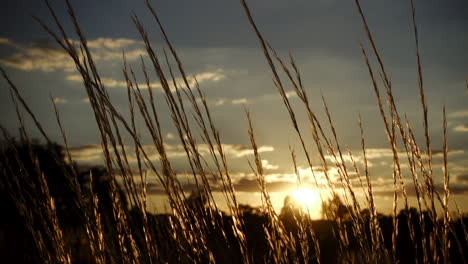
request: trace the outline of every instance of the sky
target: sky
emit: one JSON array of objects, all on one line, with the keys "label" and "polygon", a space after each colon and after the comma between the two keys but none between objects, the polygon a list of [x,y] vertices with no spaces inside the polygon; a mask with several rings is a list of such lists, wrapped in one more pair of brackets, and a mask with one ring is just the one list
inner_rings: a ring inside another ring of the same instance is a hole
[{"label": "sky", "polygon": [[[248,137],[244,106],[248,107],[252,113],[255,131],[275,208],[281,208],[284,197],[296,186],[289,146],[293,147],[298,155],[298,165],[306,183],[312,187],[310,172],[285,108],[273,83],[270,71],[239,1],[235,0],[158,0],[153,3],[189,74],[196,76],[207,97],[211,111],[222,137],[241,202],[259,205],[260,200],[256,182],[246,160],[253,159]],[[377,106],[371,82],[359,48],[359,40],[364,40],[365,36],[354,2],[350,0],[249,0],[249,4],[256,22],[264,36],[279,53],[287,58],[289,51],[293,54],[318,117],[326,122],[321,100],[321,92],[327,100],[341,143],[348,145],[358,161],[362,163],[358,114],[363,118],[372,179],[379,207],[385,213],[391,208],[392,184],[391,153]],[[0,63],[18,87],[52,138],[61,141],[49,95],[53,97],[60,110],[75,160],[82,164],[98,164],[102,159],[99,147],[100,140],[83,84],[72,62],[31,16],[36,16],[52,26],[52,19],[42,1],[3,0],[0,18]],[[420,47],[426,95],[429,108],[429,122],[434,154],[442,148],[442,106],[447,108],[449,144],[449,165],[453,192],[460,200],[464,210],[468,211],[468,109],[467,104],[468,48],[468,2],[464,0],[441,1],[433,0],[416,0],[416,16],[420,37]],[[142,41],[130,17],[132,13],[139,16],[149,33],[153,45],[160,51],[164,46],[160,34],[143,1],[109,0],[81,0],[72,2],[97,64],[104,83],[117,107],[126,110],[126,88],[122,72],[122,50],[126,53],[129,64],[138,71],[140,55],[147,59]],[[415,130],[418,142],[423,145],[422,116],[418,92],[414,37],[412,30],[410,1],[362,0],[362,5],[393,85],[396,102],[400,112],[407,114]],[[159,88],[161,118],[172,160],[182,175],[190,169],[184,162],[182,148],[175,138],[175,132]],[[0,123],[15,135],[19,126],[6,82],[0,80]],[[64,1],[51,1],[67,31],[73,32]],[[301,129],[311,134],[304,110],[297,97],[290,93],[290,99],[298,113]],[[441,154],[434,157],[436,177],[441,175]],[[160,192],[155,182],[153,191],[155,202],[160,205]],[[306,137],[306,142],[313,150],[311,137]],[[30,125],[32,137],[40,137]],[[319,159],[314,153],[313,159],[318,165]],[[206,145],[199,148],[206,152]]]}]

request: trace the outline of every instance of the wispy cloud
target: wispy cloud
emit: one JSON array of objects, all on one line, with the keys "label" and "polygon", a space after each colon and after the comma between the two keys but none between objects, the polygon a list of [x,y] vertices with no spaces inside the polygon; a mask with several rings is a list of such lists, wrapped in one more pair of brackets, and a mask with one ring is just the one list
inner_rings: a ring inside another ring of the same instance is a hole
[{"label": "wispy cloud", "polygon": [[[100,163],[103,159],[103,152],[101,146],[96,144],[92,144],[88,145],[70,147],[70,152],[73,159],[78,162],[95,163]],[[249,155],[253,155],[254,151],[248,146],[237,144],[222,144],[225,153],[228,157],[235,158],[241,158]],[[166,153],[169,158],[178,158],[185,157],[186,153],[184,147],[180,144],[165,144]],[[151,160],[159,160],[159,155],[156,149],[153,145],[144,145],[143,148]],[[207,144],[199,144],[197,146],[199,153],[203,156],[209,156],[211,152]],[[132,147],[125,147],[126,149],[127,157],[130,162],[134,162],[137,160],[135,154],[131,151]],[[274,151],[273,146],[259,146],[257,150],[261,153]],[[272,169],[276,166],[267,163]],[[169,137],[175,136],[171,134]]]},{"label": "wispy cloud", "polygon": [[64,104],[68,102],[68,100],[64,98],[58,97],[54,97],[53,100],[54,103],[59,104]]},{"label": "wispy cloud", "polygon": [[264,160],[261,161],[262,163],[263,168],[267,170],[276,170],[280,167],[278,165],[274,165],[269,163],[269,161],[264,159]]},{"label": "wispy cloud", "polygon": [[172,133],[168,133],[167,132],[166,137],[168,140],[172,140],[176,138],[174,134]]},{"label": "wispy cloud", "polygon": [[224,99],[220,99],[216,100],[214,104],[215,106],[219,106],[224,105],[226,100]]},{"label": "wispy cloud", "polygon": [[[242,179],[235,183],[234,186],[236,190],[236,191],[243,192],[259,192],[260,190],[257,180],[254,178],[242,178]],[[266,188],[267,188],[269,192],[282,192],[296,188],[297,184],[295,182],[281,181],[276,181],[274,182],[267,182],[266,184]]]},{"label": "wispy cloud", "polygon": [[[203,72],[195,74],[195,78],[188,77],[188,84],[192,87],[196,84],[196,80],[200,84],[207,82],[217,82],[225,78],[225,76],[222,69],[218,69],[211,72]],[[127,88],[127,82],[123,80],[106,77],[102,77],[101,81],[104,86],[108,88]],[[83,81],[81,75],[76,74],[66,75],[66,80],[73,82],[77,82],[79,83]],[[156,89],[162,89],[162,86],[160,82],[151,82],[149,87]],[[147,88],[147,83],[137,83],[139,88],[143,89]],[[183,78],[176,78],[177,85],[184,83]],[[174,91],[175,89],[172,82],[169,82],[170,89]]]},{"label": "wispy cloud", "polygon": [[[223,144],[224,151],[229,155],[234,156],[232,157],[240,158],[249,155],[253,155],[254,153],[253,149],[249,147],[244,145],[234,144]],[[266,146],[259,146],[258,148],[258,152],[261,153],[266,152],[270,152],[274,151],[274,147],[265,145]],[[203,144],[202,147],[205,151],[208,150],[208,146]]]},{"label": "wispy cloud", "polygon": [[[366,155],[367,159],[380,159],[391,158],[393,157],[393,153],[391,149],[383,148],[370,148],[366,149]],[[452,149],[454,150],[449,150],[448,154],[451,155],[459,155],[464,153],[464,150],[458,149]],[[443,154],[442,150],[434,149],[432,151],[432,156],[435,157],[441,157],[444,155]],[[396,154],[400,157],[406,157],[406,152],[401,151]],[[427,153],[421,153],[422,158],[423,157],[427,157]],[[360,159],[361,155],[360,153],[359,155],[355,155],[355,160],[356,158]]]},{"label": "wispy cloud", "polygon": [[468,132],[468,125],[462,124],[463,125],[458,125],[453,128],[454,131],[459,132]]},{"label": "wispy cloud", "polygon": [[[120,38],[96,38],[98,39],[91,40],[87,42],[88,47],[96,49],[100,49],[104,48],[109,49],[122,49],[136,44],[140,44],[143,42],[132,39]],[[78,44],[77,40],[75,44]]]},{"label": "wispy cloud", "polygon": [[[338,168],[330,166],[326,172],[323,167],[315,167],[315,165],[312,169],[309,167],[305,168],[299,167],[297,169],[302,182],[305,182],[314,183],[314,185],[316,180],[318,184],[323,186],[327,186],[328,182],[327,177],[328,176],[332,183],[339,179],[339,177]],[[290,179],[292,180],[295,179],[297,176],[290,175],[289,177],[295,177]]]},{"label": "wispy cloud", "polygon": [[[223,149],[226,154],[231,157],[236,158],[241,158],[249,155],[253,155],[254,151],[248,146],[237,144],[222,144]],[[186,155],[185,150],[182,145],[174,145],[166,144],[165,146],[168,157],[173,158],[182,157]],[[204,156],[210,155],[210,150],[208,144],[201,144],[197,145],[199,153]],[[258,149],[259,153],[266,152],[270,152],[275,150],[272,146],[259,146]],[[154,146],[148,146],[149,149],[154,152],[155,150]]]},{"label": "wispy cloud", "polygon": [[63,50],[56,47],[49,42],[34,42],[26,44],[21,44],[17,43],[12,40],[3,38],[0,42],[0,44],[7,45],[15,48],[18,51],[6,58],[0,58],[0,63],[6,66],[20,70],[27,71],[32,71],[34,70],[46,72],[61,71],[71,72],[75,69],[73,61],[69,57]]},{"label": "wispy cloud", "polygon": [[244,104],[248,103],[248,100],[245,98],[237,98],[239,99],[235,99],[231,100],[231,102],[233,105]]},{"label": "wispy cloud", "polygon": [[77,162],[94,163],[98,163],[102,161],[103,157],[103,152],[101,146],[96,144],[87,144],[89,145],[74,146],[70,147],[69,150],[73,160]]},{"label": "wispy cloud", "polygon": [[[106,87],[110,88],[119,87],[127,87],[127,83],[124,81],[117,80],[110,78],[102,77],[101,79],[101,83]],[[83,81],[82,76],[77,74],[73,74],[71,75],[67,75],[65,78],[66,80],[79,83]]]},{"label": "wispy cloud", "polygon": [[[467,194],[468,192],[468,185],[465,183],[455,183],[451,184],[450,189],[451,194]],[[390,197],[394,195],[394,191],[393,187],[389,188],[387,187],[392,185],[388,184],[382,186],[382,188],[377,189],[372,193],[376,196],[385,196]],[[416,191],[413,183],[410,183],[406,185],[406,192],[408,196],[415,197],[416,195]],[[435,190],[440,193],[440,192],[444,193],[444,188],[443,184],[434,184]],[[402,193],[400,189],[398,189],[397,193],[398,195],[402,195]]]},{"label": "wispy cloud", "polygon": [[448,115],[449,118],[461,118],[468,117],[468,110],[460,110],[462,111],[458,111],[450,113]]},{"label": "wispy cloud", "polygon": [[[0,58],[0,63],[6,66],[20,70],[29,71],[56,72],[54,71],[75,72],[75,65],[73,61],[66,52],[54,43],[41,41],[42,42],[18,43],[8,38],[0,38],[0,44],[9,46],[15,48],[17,51],[10,56],[5,58]],[[122,59],[122,50],[127,49],[125,53],[127,61],[132,61],[137,59],[142,55],[147,54],[140,41],[129,39],[119,38],[115,39],[109,38],[98,38],[93,40],[89,40],[87,43],[96,62],[108,62],[114,60]],[[71,40],[72,43],[78,45],[79,41]]]},{"label": "wispy cloud", "polygon": [[290,92],[286,92],[285,94],[287,98],[296,98],[298,97],[296,92],[294,91],[288,91]]}]

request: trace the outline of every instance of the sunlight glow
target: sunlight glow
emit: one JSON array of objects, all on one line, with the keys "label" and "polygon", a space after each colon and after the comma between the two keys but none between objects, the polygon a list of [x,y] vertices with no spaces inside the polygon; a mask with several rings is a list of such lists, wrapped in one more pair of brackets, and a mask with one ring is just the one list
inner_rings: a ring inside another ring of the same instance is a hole
[{"label": "sunlight glow", "polygon": [[319,192],[311,189],[305,188],[301,188],[297,190],[296,190],[291,193],[295,201],[304,209],[312,213],[312,212],[319,211],[320,209],[321,202],[320,200],[320,196]]}]

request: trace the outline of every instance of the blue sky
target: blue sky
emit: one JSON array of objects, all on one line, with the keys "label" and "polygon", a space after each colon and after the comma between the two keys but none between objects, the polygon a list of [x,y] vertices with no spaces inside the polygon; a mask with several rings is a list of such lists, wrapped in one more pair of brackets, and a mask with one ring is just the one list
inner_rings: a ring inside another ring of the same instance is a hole
[{"label": "blue sky", "polygon": [[[247,125],[243,109],[244,104],[252,111],[258,142],[264,148],[262,153],[272,188],[276,192],[279,205],[291,181],[293,171],[288,146],[293,145],[299,154],[299,143],[272,80],[271,75],[255,36],[238,1],[218,0],[158,0],[154,4],[169,35],[181,56],[188,73],[196,75],[208,98],[213,115],[230,156],[231,167],[237,178],[239,190],[249,193],[256,192],[246,160],[252,157],[248,149]],[[294,54],[313,105],[320,118],[325,119],[320,99],[320,91],[324,94],[330,107],[341,142],[348,145],[355,152],[359,151],[360,138],[357,123],[358,114],[362,114],[369,151],[375,154],[371,171],[378,187],[380,183],[382,202],[389,194],[385,192],[391,179],[391,157],[369,77],[357,43],[365,37],[353,0],[289,0],[250,0],[250,5],[257,23],[266,38],[284,57],[290,51]],[[78,161],[96,164],[99,160],[99,136],[84,89],[72,63],[30,15],[36,16],[51,24],[51,19],[42,1],[5,0],[0,11],[0,63],[20,89],[52,137],[59,142],[60,138],[48,96],[52,93],[60,110]],[[423,69],[434,152],[442,147],[442,105],[447,106],[451,173],[455,193],[468,193],[468,125],[467,88],[465,82],[468,77],[468,33],[468,3],[463,0],[444,1],[430,0],[416,2]],[[72,2],[96,60],[102,77],[116,105],[125,110],[126,105],[126,92],[121,71],[121,51],[125,51],[130,64],[138,70],[139,55],[145,56],[144,47],[130,18],[132,11],[142,19],[156,48],[162,50],[163,44],[155,24],[144,6],[144,1],[101,1],[81,0]],[[401,113],[407,113],[417,132],[417,139],[423,142],[421,111],[418,95],[415,51],[411,25],[410,1],[363,0],[362,4],[393,84],[397,104]],[[18,126],[6,83],[0,81],[0,123],[14,133]],[[161,105],[162,120],[168,141],[173,147],[173,159],[181,172],[188,170],[178,154],[181,150],[172,136],[175,132],[166,109]],[[68,31],[72,31],[63,1],[51,1]],[[291,99],[300,115],[301,125],[306,132],[308,125],[298,99],[292,95]],[[299,166],[306,170],[305,158],[298,156]],[[39,137],[33,129],[31,135]]]}]

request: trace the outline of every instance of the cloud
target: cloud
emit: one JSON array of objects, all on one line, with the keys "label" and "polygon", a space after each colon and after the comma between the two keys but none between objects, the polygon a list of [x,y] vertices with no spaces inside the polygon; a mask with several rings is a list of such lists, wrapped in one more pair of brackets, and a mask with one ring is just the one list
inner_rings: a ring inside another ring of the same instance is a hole
[{"label": "cloud", "polygon": [[[393,158],[393,153],[391,149],[389,148],[369,148],[367,149],[366,150],[366,155],[367,159],[371,160],[374,159],[378,159]],[[459,155],[464,153],[464,150],[459,149],[455,149],[453,150],[449,150],[448,154],[452,156],[453,155]],[[443,151],[438,149],[433,149],[432,152],[432,156],[435,157],[443,157]],[[407,154],[403,151],[400,151],[396,154],[400,157],[405,157],[406,159]],[[360,160],[362,156],[362,154],[357,154],[357,153],[353,155],[353,156],[356,161]],[[427,153],[423,152],[424,153],[420,153],[423,158],[427,158]],[[345,160],[347,159],[346,157]]]},{"label": "cloud", "polygon": [[106,48],[109,49],[121,49],[137,44],[141,43],[141,41],[134,40],[132,39],[118,38],[112,39],[114,38],[96,38],[98,39],[91,40],[87,42],[88,47],[96,49]]},{"label": "cloud", "polygon": [[231,102],[233,105],[244,104],[248,103],[248,100],[245,98],[238,98],[240,99],[235,99],[231,100]]},{"label": "cloud", "polygon": [[72,74],[74,75],[68,75],[66,76],[66,80],[74,82],[81,82],[82,80],[82,76],[77,74]]},{"label": "cloud", "polygon": [[[241,192],[259,192],[260,190],[257,180],[254,178],[243,178],[238,181],[239,182],[234,183],[234,187],[236,191]],[[291,190],[297,187],[297,183],[295,182],[281,181],[277,181],[273,182],[268,182],[266,183],[266,187],[268,192],[283,192],[289,190]]]},{"label": "cloud", "polygon": [[[47,41],[37,41],[24,44],[16,42],[10,39],[4,38],[0,38],[0,44],[11,46],[17,51],[7,58],[0,58],[0,63],[6,66],[20,70],[27,71],[31,71],[54,72],[58,71],[71,72],[75,72],[75,64],[68,54],[55,43]],[[125,54],[128,61],[139,59],[140,55],[145,55],[146,51],[143,48],[141,41],[130,39],[118,38],[114,39],[110,38],[98,38],[93,40],[89,40],[87,43],[93,56],[93,59],[97,62],[108,62],[114,60],[120,60],[122,57],[122,50],[126,48]],[[71,40],[72,44],[79,45],[79,41],[75,40]]]},{"label": "cloud", "polygon": [[168,133],[167,132],[166,137],[168,140],[172,140],[175,139],[175,135],[172,133]]},{"label": "cloud", "polygon": [[224,105],[224,104],[226,100],[224,99],[219,99],[217,100],[216,100],[214,104],[215,106],[219,106]]},{"label": "cloud", "polygon": [[[77,162],[94,163],[101,163],[104,157],[101,145],[93,144],[88,145],[76,146],[70,148],[70,153],[73,160]],[[253,149],[244,145],[234,144],[222,144],[224,152],[228,157],[235,158],[241,158],[249,155],[253,155]],[[185,157],[186,153],[184,147],[180,144],[165,144],[166,155],[170,158],[178,158]],[[143,145],[143,148],[147,154],[150,160],[155,161],[159,159],[159,155],[154,145]],[[208,157],[211,153],[207,144],[197,144],[198,151],[203,157]],[[137,160],[136,154],[133,151],[133,147],[125,146],[127,157],[130,162],[136,162]],[[275,151],[272,146],[259,146],[258,153]],[[270,164],[272,168],[275,166]]]},{"label": "cloud", "polygon": [[[341,158],[337,152],[335,157],[332,155],[325,155],[325,158],[334,164],[337,162],[342,163],[341,160]],[[356,153],[357,154],[353,154],[352,158],[356,164],[364,164],[364,159],[362,154]],[[343,154],[342,159],[343,157],[343,162],[350,166],[353,166],[351,156],[347,154]],[[367,162],[369,167],[372,167],[373,165],[374,164],[370,161],[368,161],[372,158],[366,157],[368,158]]]},{"label": "cloud", "polygon": [[[233,157],[238,158],[254,154],[254,150],[249,147],[243,145],[235,144],[222,144],[225,153]],[[260,153],[266,152],[270,152],[274,151],[274,147],[270,146],[259,146],[257,150]],[[200,150],[207,152],[208,152],[208,146],[204,144],[203,144],[201,145],[200,146]]]},{"label": "cloud", "polygon": [[[211,72],[202,72],[194,75],[196,79],[199,84],[206,82],[217,82],[225,78],[225,76],[221,68]],[[108,88],[127,88],[127,81],[106,77],[101,77],[101,81],[104,86]],[[81,83],[82,79],[81,75],[76,74],[66,75],[66,80],[73,82]],[[160,82],[151,82],[150,84],[151,88],[158,89],[162,89],[162,86]],[[188,82],[191,87],[194,87],[196,83],[195,79],[188,77]],[[144,83],[138,83],[138,87],[141,89],[146,89],[148,84]],[[179,86],[184,82],[182,78],[176,78],[176,82]],[[175,87],[173,85],[172,80],[169,84],[172,91],[175,91]]]},{"label": "cloud", "polygon": [[458,125],[452,129],[455,131],[458,132],[468,132],[468,125],[464,124],[460,125]]},{"label": "cloud", "polygon": [[448,115],[449,118],[461,118],[468,117],[468,110],[460,110],[462,111],[458,111],[450,113]]},{"label": "cloud", "polygon": [[1,43],[13,47],[18,51],[7,58],[0,58],[0,63],[6,66],[20,70],[27,71],[31,71],[35,70],[44,72],[63,71],[70,72],[74,70],[75,68],[73,61],[62,49],[58,48],[49,42],[32,42],[25,45],[17,43],[9,39],[2,39]]},{"label": "cloud", "polygon": [[[260,187],[259,187],[257,179],[251,175],[239,174],[230,174],[233,181],[234,188],[236,192],[241,192],[256,193],[260,192]],[[297,188],[297,182],[294,180],[291,181],[287,180],[277,180],[273,181],[267,181],[266,184],[267,191],[270,193],[281,192],[289,192]],[[187,191],[196,189],[195,185],[192,181],[194,175],[182,173],[177,175],[177,177],[181,183],[183,189]],[[222,192],[223,190],[222,186],[220,182],[215,180],[211,175],[208,175],[208,179],[210,184],[211,190],[214,192]],[[148,184],[147,191],[152,194],[163,194],[164,190],[159,183],[152,183]],[[314,188],[314,185],[310,183],[303,183],[303,187],[308,188]],[[267,178],[271,175],[267,174],[266,176]]]},{"label": "cloud", "polygon": [[319,185],[327,186],[328,184],[327,175],[332,183],[333,182],[338,180],[340,176],[339,175],[338,168],[331,166],[329,166],[327,171],[326,171],[321,167],[315,166],[311,169],[310,167],[305,168],[297,167],[299,175],[301,178],[302,182],[314,182],[314,184],[316,179]]},{"label": "cloud", "polygon": [[297,93],[294,91],[290,91],[285,93],[287,98],[298,98]]},{"label": "cloud", "polygon": [[68,102],[69,101],[64,98],[58,97],[54,97],[53,100],[54,103],[59,104],[64,104]]},{"label": "cloud", "polygon": [[[459,149],[455,149],[451,150],[448,150],[448,155],[450,155],[450,156],[463,154],[466,151]],[[432,150],[432,155],[436,157],[443,157],[443,153],[444,154],[442,150]]]},{"label": "cloud", "polygon": [[366,149],[366,155],[367,159],[377,159],[382,158],[393,157],[393,153],[391,149],[373,148],[368,148],[370,149]]},{"label": "cloud", "polygon": [[219,81],[225,78],[224,74],[220,73],[223,71],[220,69],[216,70],[218,71],[208,72],[204,72],[196,75],[196,78],[198,82],[202,82],[206,80],[215,81]]},{"label": "cloud", "polygon": [[[452,194],[468,194],[468,184],[464,183],[451,183],[449,187],[451,195]],[[389,196],[387,197],[393,196],[394,192],[393,186],[389,183],[385,186],[381,186],[378,190],[374,190],[373,194],[376,196]],[[408,196],[415,197],[416,193],[413,182],[408,184],[406,184],[406,191],[408,195]],[[435,191],[439,193],[439,194],[443,194],[444,192],[444,188],[443,184],[435,184],[434,187]],[[401,196],[402,194],[401,190],[399,188],[396,193]]]},{"label": "cloud", "polygon": [[102,161],[103,157],[103,152],[101,146],[102,145],[92,144],[87,144],[89,145],[74,146],[69,148],[70,154],[72,157],[73,161],[77,162],[92,163],[98,163]]},{"label": "cloud", "polygon": [[[112,88],[119,87],[127,87],[127,82],[125,81],[119,81],[111,78],[103,77],[101,79],[102,84],[106,87]],[[69,79],[67,78],[67,80],[71,80]]]},{"label": "cloud", "polygon": [[[101,79],[101,83],[106,87],[110,88],[119,87],[127,87],[127,83],[125,81],[121,81],[110,78],[102,77]],[[67,80],[73,82],[81,83],[83,79],[82,80],[82,76],[77,74],[71,74],[73,75],[68,75],[64,78]]]},{"label": "cloud", "polygon": [[[87,45],[91,50],[93,57],[96,61],[101,61],[122,60],[122,50],[124,50],[126,60],[131,61],[138,60],[142,56],[146,56],[147,52],[143,47],[143,42],[138,40],[133,39],[119,38],[96,38],[98,39],[88,40]],[[76,45],[81,44],[76,40],[71,41]]]},{"label": "cloud", "polygon": [[[234,158],[241,158],[249,155],[253,155],[254,151],[249,147],[243,145],[235,144],[222,144],[223,150],[226,155]],[[168,157],[173,158],[182,157],[186,156],[185,150],[182,145],[171,145],[167,144],[165,145]],[[200,144],[197,146],[199,153],[203,156],[209,156],[210,152],[209,148],[207,144]],[[270,152],[275,150],[272,146],[261,146],[257,148],[259,153],[266,152]],[[155,151],[154,146],[148,146],[153,150]]]},{"label": "cloud", "polygon": [[262,161],[262,165],[264,169],[269,170],[276,170],[280,167],[278,165],[274,165],[270,164],[268,160],[262,160],[261,163]]}]

